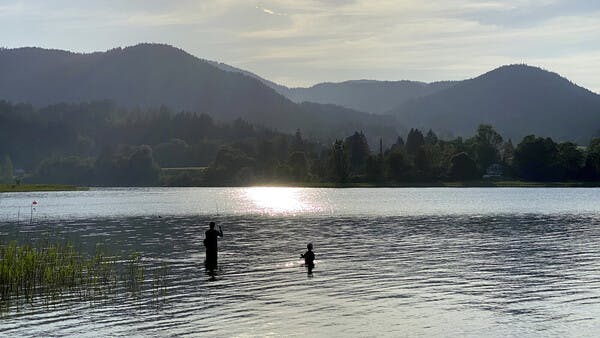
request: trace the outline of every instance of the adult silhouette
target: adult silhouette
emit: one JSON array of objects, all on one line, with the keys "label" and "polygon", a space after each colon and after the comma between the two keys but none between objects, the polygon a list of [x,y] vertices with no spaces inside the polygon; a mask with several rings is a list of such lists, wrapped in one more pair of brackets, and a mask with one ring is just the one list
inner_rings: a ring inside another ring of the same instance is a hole
[{"label": "adult silhouette", "polygon": [[206,249],[206,256],[205,265],[207,269],[212,270],[216,269],[218,264],[218,237],[223,237],[223,232],[221,226],[219,226],[219,231],[215,230],[215,222],[209,222],[209,229],[205,233],[204,245]]}]

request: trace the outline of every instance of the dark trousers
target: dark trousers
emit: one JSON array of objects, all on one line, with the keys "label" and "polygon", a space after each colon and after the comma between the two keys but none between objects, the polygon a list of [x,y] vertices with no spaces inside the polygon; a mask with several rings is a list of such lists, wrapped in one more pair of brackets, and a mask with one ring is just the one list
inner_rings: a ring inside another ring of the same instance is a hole
[{"label": "dark trousers", "polygon": [[205,263],[206,267],[210,269],[214,269],[217,268],[218,262],[218,251],[216,250],[208,250],[207,248],[206,253],[206,258]]}]

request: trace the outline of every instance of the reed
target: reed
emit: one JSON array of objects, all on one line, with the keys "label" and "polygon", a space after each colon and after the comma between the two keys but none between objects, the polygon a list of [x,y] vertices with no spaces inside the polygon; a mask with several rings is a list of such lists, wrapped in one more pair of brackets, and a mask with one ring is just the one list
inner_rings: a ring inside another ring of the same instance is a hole
[{"label": "reed", "polygon": [[[71,299],[90,300],[90,301],[106,299],[110,295],[117,297],[122,295],[123,288],[133,297],[140,297],[144,291],[145,279],[145,268],[140,254],[136,252],[132,253],[128,259],[122,259],[118,256],[109,254],[102,246],[96,246],[95,254],[91,255],[82,254],[71,242],[60,243],[40,242],[34,245],[28,244],[19,244],[15,241],[6,244],[0,243],[0,313],[8,312],[13,304],[17,309],[23,304],[33,305],[38,300],[42,300],[46,304],[55,301],[64,295]],[[155,269],[154,277],[152,281],[152,294],[161,289],[165,289],[167,268],[163,262],[163,267]]]}]

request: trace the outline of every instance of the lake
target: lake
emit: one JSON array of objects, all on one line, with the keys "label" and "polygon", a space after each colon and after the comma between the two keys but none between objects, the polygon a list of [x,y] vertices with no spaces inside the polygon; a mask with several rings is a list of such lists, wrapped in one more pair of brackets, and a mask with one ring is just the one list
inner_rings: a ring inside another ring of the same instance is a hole
[{"label": "lake", "polygon": [[[116,290],[117,297],[95,302],[83,302],[67,297],[61,301],[12,309],[0,317],[0,335],[11,336],[152,336],[179,335],[202,336],[450,336],[471,337],[596,336],[600,329],[600,189],[561,188],[405,188],[339,189],[257,187],[253,188],[138,188],[96,189],[80,192],[16,193],[0,194],[0,241],[16,240],[23,242],[44,239],[72,240],[90,252],[98,242],[118,252],[140,251],[150,285],[153,274],[164,262],[168,267],[167,284],[163,294],[155,298],[148,289],[143,297],[129,297],[124,290]],[[205,273],[202,239],[211,219],[223,226],[225,237],[220,242],[219,269],[215,275]],[[317,261],[313,275],[308,275],[299,258],[309,241],[314,244]]]}]

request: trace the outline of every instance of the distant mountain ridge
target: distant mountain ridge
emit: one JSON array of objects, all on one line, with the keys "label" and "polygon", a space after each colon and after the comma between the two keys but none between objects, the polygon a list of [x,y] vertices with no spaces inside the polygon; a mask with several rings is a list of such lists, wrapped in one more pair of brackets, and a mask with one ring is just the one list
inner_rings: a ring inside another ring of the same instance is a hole
[{"label": "distant mountain ridge", "polygon": [[593,136],[600,136],[600,96],[571,82],[557,74],[537,67],[519,64],[502,66],[475,78],[466,80],[426,83],[415,81],[388,81],[356,80],[337,83],[323,83],[307,88],[290,88],[279,85],[249,72],[222,64],[229,71],[242,72],[257,79],[295,102],[307,101],[335,104],[357,110],[395,116],[402,126],[432,129],[446,137],[461,136],[470,136],[479,124],[484,123],[492,125],[506,137],[517,141],[529,134],[553,137],[558,140],[572,140],[586,145]]},{"label": "distant mountain ridge", "polygon": [[223,70],[206,61],[171,46],[159,44],[140,44],[135,46],[87,54],[80,54],[64,51],[35,48],[3,49],[0,54],[0,99],[16,102],[27,102],[39,106],[63,102],[75,102],[110,99],[121,105],[129,107],[157,107],[165,105],[173,109],[208,113],[217,119],[226,120],[242,118],[252,123],[290,132],[299,128],[306,132],[322,133],[331,136],[351,132],[355,129],[388,126],[387,134],[395,134],[395,123],[392,117],[379,117],[332,105],[320,106],[317,113],[310,107],[296,104],[273,90],[260,81],[244,74]]},{"label": "distant mountain ridge", "polygon": [[444,81],[428,83],[424,82],[404,80],[396,81],[360,80],[351,80],[337,83],[329,82],[321,83],[308,87],[300,87],[290,88],[263,78],[253,73],[222,63],[208,61],[222,70],[241,73],[255,78],[289,99],[297,103],[308,102],[339,105],[350,109],[377,114],[383,114],[412,99],[426,96],[453,86],[458,81]]},{"label": "distant mountain ridge", "polygon": [[528,134],[553,137],[558,140],[573,140],[585,145],[592,136],[600,136],[600,96],[575,84],[555,73],[525,65],[503,66],[475,78],[461,81],[436,82],[355,80],[338,83],[322,83],[309,88],[287,88],[249,72],[221,63],[200,59],[174,47],[160,44],[142,44],[134,46],[87,54],[37,48],[0,49],[0,98],[14,102],[27,102],[39,106],[62,102],[75,102],[110,99],[126,107],[155,107],[165,105],[173,109],[207,113],[219,120],[242,118],[252,123],[292,133],[299,127],[307,136],[341,137],[362,129],[371,138],[395,139],[396,132],[410,128],[432,129],[441,135],[471,136],[479,123],[491,124],[503,135],[516,141]]},{"label": "distant mountain ridge", "polygon": [[469,136],[479,123],[491,124],[502,134],[517,140],[529,134],[549,136],[559,140],[574,140],[586,144],[593,135],[600,136],[600,95],[578,86],[557,74],[539,68],[526,65],[506,65],[475,78],[462,81],[446,89],[421,98],[411,100],[389,112],[406,125],[437,130],[463,136]]},{"label": "distant mountain ridge", "polygon": [[308,101],[319,103],[330,103],[362,111],[378,114],[382,114],[394,108],[411,99],[423,97],[450,87],[456,83],[452,81],[427,83],[407,80],[397,81],[354,80],[337,83],[321,83],[308,88],[294,88],[288,89],[288,93],[283,94],[293,101],[297,102]]}]

